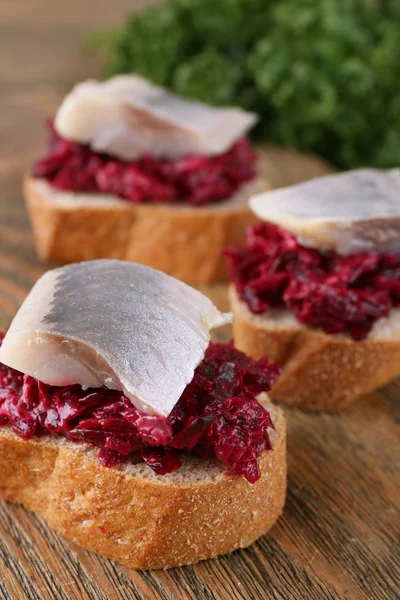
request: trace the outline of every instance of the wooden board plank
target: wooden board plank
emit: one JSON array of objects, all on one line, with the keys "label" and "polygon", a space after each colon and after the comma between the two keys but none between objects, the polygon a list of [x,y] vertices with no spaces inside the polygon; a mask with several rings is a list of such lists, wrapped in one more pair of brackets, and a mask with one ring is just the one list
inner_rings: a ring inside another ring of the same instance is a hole
[{"label": "wooden board plank", "polygon": [[[378,393],[362,399],[340,415],[310,415],[287,409],[289,478],[288,497],[283,517],[268,535],[248,549],[236,551],[227,557],[165,572],[134,572],[70,544],[51,531],[42,520],[18,506],[0,505],[0,599],[14,600],[33,599],[149,600],[174,599],[226,600],[230,599],[391,600],[400,597],[399,463],[400,383],[396,382]],[[47,268],[36,259],[20,192],[22,176],[39,152],[44,140],[42,120],[54,111],[60,99],[71,84],[80,78],[97,74],[98,66],[93,57],[87,56],[79,44],[83,32],[103,23],[116,22],[129,10],[144,2],[93,0],[71,0],[65,5],[44,0],[15,2],[5,0],[0,7],[0,56],[2,109],[0,121],[0,329],[6,327],[32,284]],[[311,158],[271,148],[263,153],[263,170],[275,186],[326,171],[326,165]],[[226,290],[222,285],[204,289],[222,308],[227,305]],[[229,329],[219,333],[223,339],[229,338]]]}]

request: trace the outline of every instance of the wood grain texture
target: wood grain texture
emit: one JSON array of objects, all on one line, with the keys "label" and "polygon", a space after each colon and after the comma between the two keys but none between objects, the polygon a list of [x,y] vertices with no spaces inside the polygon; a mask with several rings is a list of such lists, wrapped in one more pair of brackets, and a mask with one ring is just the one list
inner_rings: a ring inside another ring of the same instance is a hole
[{"label": "wood grain texture", "polygon": [[[347,411],[338,415],[313,415],[287,410],[289,483],[287,503],[283,517],[268,535],[250,548],[219,559],[165,572],[133,572],[70,544],[51,531],[42,520],[18,506],[0,505],[0,599],[121,600],[231,600],[249,599],[300,600],[391,600],[400,598],[400,481],[399,412],[400,386],[398,382],[378,393],[359,400]],[[79,43],[84,32],[104,23],[117,22],[126,11],[145,3],[131,0],[71,0],[67,3],[56,3],[49,0],[4,0],[0,5],[0,70],[1,74],[0,149],[0,328],[6,327],[31,286],[47,268],[36,259],[20,192],[22,176],[43,146],[42,120],[53,112],[66,90],[78,79],[97,74],[98,66],[93,57],[85,55]],[[263,155],[263,168],[274,185],[280,185],[323,172],[327,167],[323,163],[282,150],[268,149]],[[227,303],[225,287],[202,288],[222,307]],[[226,328],[219,336],[226,340],[230,333]]]}]

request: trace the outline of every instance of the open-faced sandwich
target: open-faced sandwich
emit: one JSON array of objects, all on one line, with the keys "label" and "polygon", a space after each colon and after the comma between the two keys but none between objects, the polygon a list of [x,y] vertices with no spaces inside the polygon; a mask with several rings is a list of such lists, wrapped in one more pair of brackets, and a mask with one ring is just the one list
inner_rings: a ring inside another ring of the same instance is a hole
[{"label": "open-faced sandwich", "polygon": [[208,298],[185,284],[147,266],[113,260],[98,260],[49,271],[38,281],[23,304],[2,341],[0,349],[0,496],[6,500],[20,503],[44,517],[52,527],[77,544],[134,568],[163,568],[195,562],[249,545],[272,526],[283,509],[286,484],[285,426],[281,411],[269,403],[266,393],[281,370],[266,359],[255,361],[228,344],[210,343],[210,330],[231,321],[232,315],[220,313]]},{"label": "open-faced sandwich", "polygon": [[182,98],[138,76],[128,75],[113,78],[105,82],[87,81],[76,86],[64,100],[50,126],[51,138],[47,154],[37,162],[31,175],[25,180],[25,197],[33,228],[37,251],[42,259],[67,262],[106,258],[122,259],[146,264],[186,281],[204,283],[227,278],[226,265],[220,254],[224,246],[243,242],[245,227],[255,220],[248,206],[249,196],[268,188],[256,174],[254,153],[245,135],[257,120],[257,116],[237,108],[216,108]]},{"label": "open-faced sandwich", "polygon": [[232,308],[235,316],[234,335],[236,347],[257,359],[266,354],[285,368],[271,390],[271,398],[305,409],[338,410],[362,394],[373,390],[400,374],[400,170],[383,171],[364,169],[342,174],[325,176],[305,183],[252,197],[250,204],[256,215],[264,221],[249,228],[245,245],[226,250],[233,282],[230,292]]}]

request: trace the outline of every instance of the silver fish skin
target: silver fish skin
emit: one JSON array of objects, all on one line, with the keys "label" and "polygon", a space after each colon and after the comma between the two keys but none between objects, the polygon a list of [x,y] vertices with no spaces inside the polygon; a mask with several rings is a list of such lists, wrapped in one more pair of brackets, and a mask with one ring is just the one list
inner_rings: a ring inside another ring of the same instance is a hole
[{"label": "silver fish skin", "polygon": [[400,251],[400,169],[388,170],[362,169],[319,177],[304,183],[256,195],[250,198],[250,207],[260,219],[278,225],[296,236],[302,244],[319,249],[332,249],[344,255],[365,252]]},{"label": "silver fish skin", "polygon": [[137,75],[120,75],[103,82],[89,80],[76,85],[63,101],[55,117],[55,128],[62,137],[84,144],[88,144],[93,150],[106,153],[124,160],[137,160],[148,154],[158,157],[175,158],[192,154],[213,155],[223,153],[239,138],[249,131],[258,119],[257,115],[235,107],[217,108],[179,96]]},{"label": "silver fish skin", "polygon": [[138,409],[148,413],[168,416],[188,383],[192,380],[195,369],[203,358],[210,339],[210,330],[232,321],[232,314],[222,314],[207,297],[185,284],[157,270],[138,264],[114,260],[97,260],[71,265],[50,271],[39,279],[22,305],[11,325],[0,349],[0,362],[51,385],[58,386],[80,384],[84,389],[105,386],[112,389],[122,390]]}]

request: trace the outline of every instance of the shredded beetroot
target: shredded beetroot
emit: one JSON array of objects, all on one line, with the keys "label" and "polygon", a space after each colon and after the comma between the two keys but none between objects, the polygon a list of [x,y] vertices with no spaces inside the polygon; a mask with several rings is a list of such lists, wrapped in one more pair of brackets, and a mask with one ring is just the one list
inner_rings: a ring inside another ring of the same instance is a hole
[{"label": "shredded beetroot", "polygon": [[227,256],[231,275],[240,297],[254,314],[261,314],[273,307],[287,307],[292,310],[298,321],[321,329],[331,334],[347,331],[355,341],[366,338],[374,323],[380,318],[388,315],[392,307],[400,306],[400,256],[392,253],[381,254],[370,253],[342,256],[333,251],[322,252],[301,246],[293,235],[284,230],[270,224],[260,223],[249,228],[244,246],[227,249],[224,254]]},{"label": "shredded beetroot", "polygon": [[203,361],[196,370],[193,380],[186,388],[177,404],[168,418],[141,414],[121,392],[103,388],[84,391],[79,385],[60,387],[49,386],[35,379],[0,364],[0,425],[10,424],[14,432],[24,439],[47,434],[64,436],[72,442],[85,442],[101,448],[98,459],[109,468],[138,454],[158,474],[165,474],[180,468],[181,462],[179,455],[185,453],[206,458],[217,458],[228,466],[230,472],[240,474],[253,484],[260,476],[258,459],[263,452],[271,448],[268,431],[273,425],[270,415],[256,399],[256,395],[268,391],[280,372],[279,367],[264,358],[257,362],[235,349],[232,344],[210,344]]},{"label": "shredded beetroot", "polygon": [[227,152],[217,156],[189,156],[175,160],[159,159],[152,156],[146,156],[136,162],[126,162],[91,150],[89,146],[79,144],[61,138],[50,122],[51,138],[48,153],[37,162],[33,173],[35,177],[44,178],[57,188],[77,192],[96,192],[116,195],[135,203],[163,203],[167,202],[184,203],[194,206],[200,206],[223,200],[232,196],[245,181],[255,178],[254,164],[257,157],[246,138],[239,139]]}]

